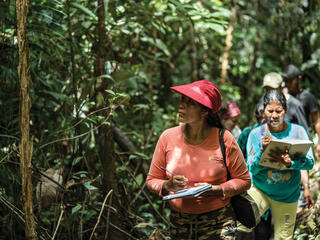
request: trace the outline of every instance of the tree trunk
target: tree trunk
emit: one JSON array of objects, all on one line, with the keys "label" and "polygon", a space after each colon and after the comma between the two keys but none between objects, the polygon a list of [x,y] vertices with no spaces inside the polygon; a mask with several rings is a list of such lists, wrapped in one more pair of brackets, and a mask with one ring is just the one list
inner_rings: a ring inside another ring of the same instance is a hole
[{"label": "tree trunk", "polygon": [[[112,189],[115,196],[112,199],[112,207],[116,208],[118,212],[121,211],[120,206],[119,199],[118,182],[116,176],[116,157],[114,147],[114,139],[112,127],[112,122],[109,118],[110,125],[103,125],[101,128],[100,126],[97,141],[98,146],[99,144],[99,150],[98,157],[102,167],[102,183],[105,187],[106,193]],[[104,0],[98,0],[98,7],[97,11],[98,15],[98,42],[96,50],[95,75],[96,76],[106,75],[105,65],[106,57],[106,39],[105,12]],[[97,88],[96,94],[102,96],[105,100],[103,104],[108,103],[108,96],[105,91],[107,89],[111,86],[108,83],[106,78],[102,78],[102,83],[98,89]],[[111,228],[108,232],[108,239],[123,239],[122,233],[115,229],[116,228]],[[110,222],[114,225],[119,227],[121,222],[120,218],[121,214],[111,214],[110,218]],[[105,112],[106,116],[110,116],[111,108]]]},{"label": "tree trunk", "polygon": [[198,77],[198,72],[197,55],[197,50],[195,40],[195,34],[194,27],[195,26],[191,25],[189,30],[190,32],[190,42],[191,50],[190,54],[191,64],[191,82],[193,82],[199,80]]},{"label": "tree trunk", "polygon": [[30,56],[26,28],[28,9],[28,0],[16,0],[17,22],[18,43],[19,53],[19,57],[18,72],[20,84],[20,121],[21,141],[19,145],[20,163],[20,168],[22,183],[22,197],[25,222],[25,233],[26,239],[38,239],[35,227],[33,208],[33,193],[31,163],[33,147],[29,132],[30,128],[29,124],[30,120],[30,114],[31,102],[29,86],[31,82],[30,67]]},{"label": "tree trunk", "polygon": [[226,82],[227,78],[227,73],[229,66],[228,59],[230,54],[230,50],[232,46],[232,35],[234,28],[234,24],[236,20],[236,5],[233,1],[233,5],[231,9],[231,14],[229,22],[229,25],[227,30],[226,43],[223,55],[221,70],[221,84],[223,84]]},{"label": "tree trunk", "polygon": [[[257,82],[256,79],[256,65],[258,57],[258,53],[260,49],[260,40],[261,38],[259,36],[260,34],[258,30],[258,36],[255,40],[254,49],[251,59],[250,69],[248,79],[246,91],[245,95],[247,100],[248,101],[244,101],[246,106],[243,108],[248,109],[248,113],[243,113],[249,116],[253,116],[254,110],[255,112],[255,108],[256,107],[252,108],[252,103],[258,102],[254,100],[254,91],[251,90],[257,87],[255,83]],[[249,124],[251,119],[247,117],[246,125],[248,125]]]},{"label": "tree trunk", "polygon": [[71,20],[70,5],[70,0],[67,0],[66,3],[67,22],[68,30],[68,34],[70,49],[71,66],[72,80],[73,90],[75,107],[77,120],[78,120],[78,114],[79,116],[78,109],[78,100],[77,95],[78,91],[78,87],[75,71],[75,61],[73,45],[72,28]]}]

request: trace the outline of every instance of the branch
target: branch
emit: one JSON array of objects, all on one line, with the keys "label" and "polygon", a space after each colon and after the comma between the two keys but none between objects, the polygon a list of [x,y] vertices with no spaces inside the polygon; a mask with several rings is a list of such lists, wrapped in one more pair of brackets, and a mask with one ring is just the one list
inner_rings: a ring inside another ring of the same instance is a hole
[{"label": "branch", "polygon": [[51,240],[54,240],[55,236],[60,225],[60,224],[64,211],[63,206],[58,220],[58,222],[56,228],[52,237]]},{"label": "branch", "polygon": [[98,218],[93,230],[90,236],[89,240],[91,240],[96,229],[100,221],[101,216],[105,206],[105,204],[109,196],[112,194],[113,190],[111,189],[106,196],[103,202]]},{"label": "branch", "polygon": [[52,141],[48,143],[44,144],[39,147],[39,149],[41,149],[46,146],[57,142],[61,142],[63,141],[76,139],[84,136],[92,132],[93,131],[94,131],[103,125],[108,121],[111,115],[112,110],[111,112],[110,110],[110,113],[104,120],[101,124],[94,128],[84,133],[73,137],[69,137],[65,138]]},{"label": "branch", "polygon": [[[109,207],[108,209],[107,216],[106,231],[105,235],[105,239],[107,240],[109,230],[110,220],[110,214],[111,208]],[[112,203],[112,196],[111,194],[109,202],[109,205],[110,207]]]},{"label": "branch", "polygon": [[147,200],[150,205],[155,212],[164,222],[165,223],[169,226],[173,227],[173,224],[169,222],[166,218],[162,216],[160,212],[154,207],[152,202],[148,195],[145,192],[138,182],[136,180],[132,172],[126,167],[127,170],[131,177],[135,182],[140,189],[144,196]]},{"label": "branch", "polygon": [[[1,193],[0,194],[0,202],[1,202],[11,210],[14,214],[15,215],[20,219],[23,224],[25,224],[24,216],[24,212],[22,211],[10,202],[4,197],[3,197]],[[45,233],[49,236],[45,237],[41,235],[40,236],[41,239],[44,240],[48,239],[48,237],[51,238],[51,236],[47,233]],[[47,230],[42,227],[41,226],[42,230]],[[36,223],[37,225],[37,222]]]},{"label": "branch", "polygon": [[125,234],[131,238],[135,240],[139,240],[128,233],[116,226],[110,222],[110,226],[114,227],[116,229],[121,232]]}]

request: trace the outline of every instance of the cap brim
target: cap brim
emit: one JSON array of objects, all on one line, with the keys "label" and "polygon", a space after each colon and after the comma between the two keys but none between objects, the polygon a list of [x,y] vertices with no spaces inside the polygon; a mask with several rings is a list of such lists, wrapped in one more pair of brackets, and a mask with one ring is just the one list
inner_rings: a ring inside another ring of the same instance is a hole
[{"label": "cap brim", "polygon": [[286,79],[290,79],[289,78],[287,74],[281,74],[282,77]]},{"label": "cap brim", "polygon": [[180,94],[184,95],[205,106],[211,109],[213,107],[205,103],[205,99],[204,101],[205,96],[198,92],[193,89],[196,87],[191,84],[185,84],[187,85],[182,85],[170,87],[170,89]]}]

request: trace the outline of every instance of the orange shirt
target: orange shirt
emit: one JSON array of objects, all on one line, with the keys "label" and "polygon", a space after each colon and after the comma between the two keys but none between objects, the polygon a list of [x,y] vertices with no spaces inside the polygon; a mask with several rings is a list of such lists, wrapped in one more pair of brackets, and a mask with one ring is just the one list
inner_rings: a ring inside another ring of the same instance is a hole
[{"label": "orange shirt", "polygon": [[161,196],[162,185],[166,179],[172,177],[169,173],[163,171],[159,167],[165,167],[171,172],[180,175],[184,175],[188,180],[188,187],[194,186],[194,183],[203,182],[209,183],[213,185],[221,185],[224,195],[223,197],[205,196],[201,196],[197,198],[183,198],[171,200],[170,205],[173,210],[186,213],[198,214],[207,212],[221,208],[227,205],[230,201],[230,197],[249,189],[251,184],[250,177],[242,153],[233,136],[229,131],[225,131],[224,139],[226,150],[226,160],[230,174],[232,178],[226,182],[227,178],[227,174],[219,144],[218,128],[213,128],[209,136],[200,145],[192,145],[187,143],[183,137],[182,126],[178,126],[165,130],[160,137],[156,146],[147,179],[147,186],[149,190]]}]

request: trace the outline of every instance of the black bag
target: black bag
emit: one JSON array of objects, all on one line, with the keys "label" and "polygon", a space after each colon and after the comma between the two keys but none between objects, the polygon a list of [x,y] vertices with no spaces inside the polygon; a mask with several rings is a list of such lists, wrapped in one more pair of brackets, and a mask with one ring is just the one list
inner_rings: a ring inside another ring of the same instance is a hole
[{"label": "black bag", "polygon": [[[260,221],[260,216],[257,204],[256,203],[252,197],[246,191],[238,195],[231,197],[231,204],[234,210],[236,216],[236,220],[248,228],[252,228],[258,225]],[[224,135],[224,129],[219,129],[219,137],[220,147],[223,155],[224,163],[226,167],[227,173],[227,180],[231,179],[231,178],[226,162],[226,152],[223,135]]]}]

